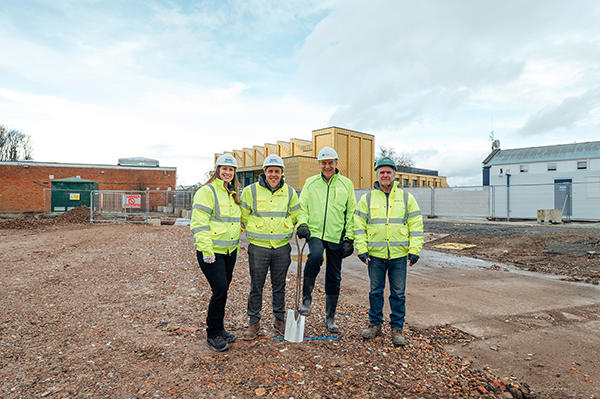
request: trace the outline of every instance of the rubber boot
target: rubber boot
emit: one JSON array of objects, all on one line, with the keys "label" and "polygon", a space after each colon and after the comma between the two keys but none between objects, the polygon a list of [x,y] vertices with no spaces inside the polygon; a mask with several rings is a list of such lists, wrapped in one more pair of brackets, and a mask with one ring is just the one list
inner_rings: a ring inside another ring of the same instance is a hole
[{"label": "rubber boot", "polygon": [[339,328],[335,322],[335,317],[336,311],[339,295],[326,295],[326,327],[330,333],[339,333]]},{"label": "rubber boot", "polygon": [[311,312],[312,296],[312,292],[314,288],[316,277],[313,278],[305,276],[303,283],[303,293],[302,304],[299,310],[299,313],[304,316],[309,316]]}]

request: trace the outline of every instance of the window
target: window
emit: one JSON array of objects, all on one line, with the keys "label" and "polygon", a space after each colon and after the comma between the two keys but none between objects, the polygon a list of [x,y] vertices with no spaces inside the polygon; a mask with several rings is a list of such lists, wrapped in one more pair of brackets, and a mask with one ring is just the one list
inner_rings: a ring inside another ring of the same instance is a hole
[{"label": "window", "polygon": [[415,179],[413,180],[412,181],[412,187],[417,187],[417,180]]},{"label": "window", "polygon": [[520,171],[521,173],[525,173],[528,172],[528,165],[520,165]]},{"label": "window", "polygon": [[409,181],[408,179],[403,179],[403,187],[408,187]]},{"label": "window", "polygon": [[587,161],[577,161],[577,169],[587,169]]},{"label": "window", "polygon": [[557,170],[557,166],[556,163],[548,163],[547,166],[547,170],[550,171],[555,171]]}]

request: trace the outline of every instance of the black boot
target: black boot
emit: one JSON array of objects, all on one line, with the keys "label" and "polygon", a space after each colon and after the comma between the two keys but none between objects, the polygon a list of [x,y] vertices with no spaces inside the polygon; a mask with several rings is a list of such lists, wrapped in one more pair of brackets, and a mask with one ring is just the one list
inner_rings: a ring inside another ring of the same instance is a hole
[{"label": "black boot", "polygon": [[305,276],[303,283],[303,293],[302,304],[299,310],[299,313],[304,316],[310,315],[311,311],[312,296],[312,292],[314,288],[316,277],[313,278]]},{"label": "black boot", "polygon": [[327,328],[330,333],[339,333],[339,328],[335,322],[335,317],[336,311],[339,295],[326,295],[326,324]]}]

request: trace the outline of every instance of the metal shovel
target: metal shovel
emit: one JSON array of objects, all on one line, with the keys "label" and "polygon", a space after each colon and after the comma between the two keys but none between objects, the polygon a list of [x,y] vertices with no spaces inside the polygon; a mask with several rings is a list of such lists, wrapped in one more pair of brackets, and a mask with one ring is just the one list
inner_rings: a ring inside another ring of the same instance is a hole
[{"label": "metal shovel", "polygon": [[300,300],[300,292],[302,285],[302,267],[303,253],[306,243],[306,239],[301,249],[300,248],[297,235],[296,236],[296,244],[298,251],[296,279],[296,293],[295,310],[288,309],[287,313],[284,340],[291,342],[302,342],[304,338],[304,334],[305,316],[299,314]]}]

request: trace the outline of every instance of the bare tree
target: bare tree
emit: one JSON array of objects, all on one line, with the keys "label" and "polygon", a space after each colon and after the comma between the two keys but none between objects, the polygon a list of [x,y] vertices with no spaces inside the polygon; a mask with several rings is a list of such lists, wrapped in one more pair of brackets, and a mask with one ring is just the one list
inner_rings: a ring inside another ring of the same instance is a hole
[{"label": "bare tree", "polygon": [[0,161],[32,160],[32,150],[30,136],[24,134],[16,130],[8,130],[4,125],[0,125]]},{"label": "bare tree", "polygon": [[415,163],[406,153],[396,153],[395,149],[391,147],[387,147],[379,146],[379,152],[375,160],[377,160],[383,157],[389,157],[395,162],[397,166],[414,167]]}]

